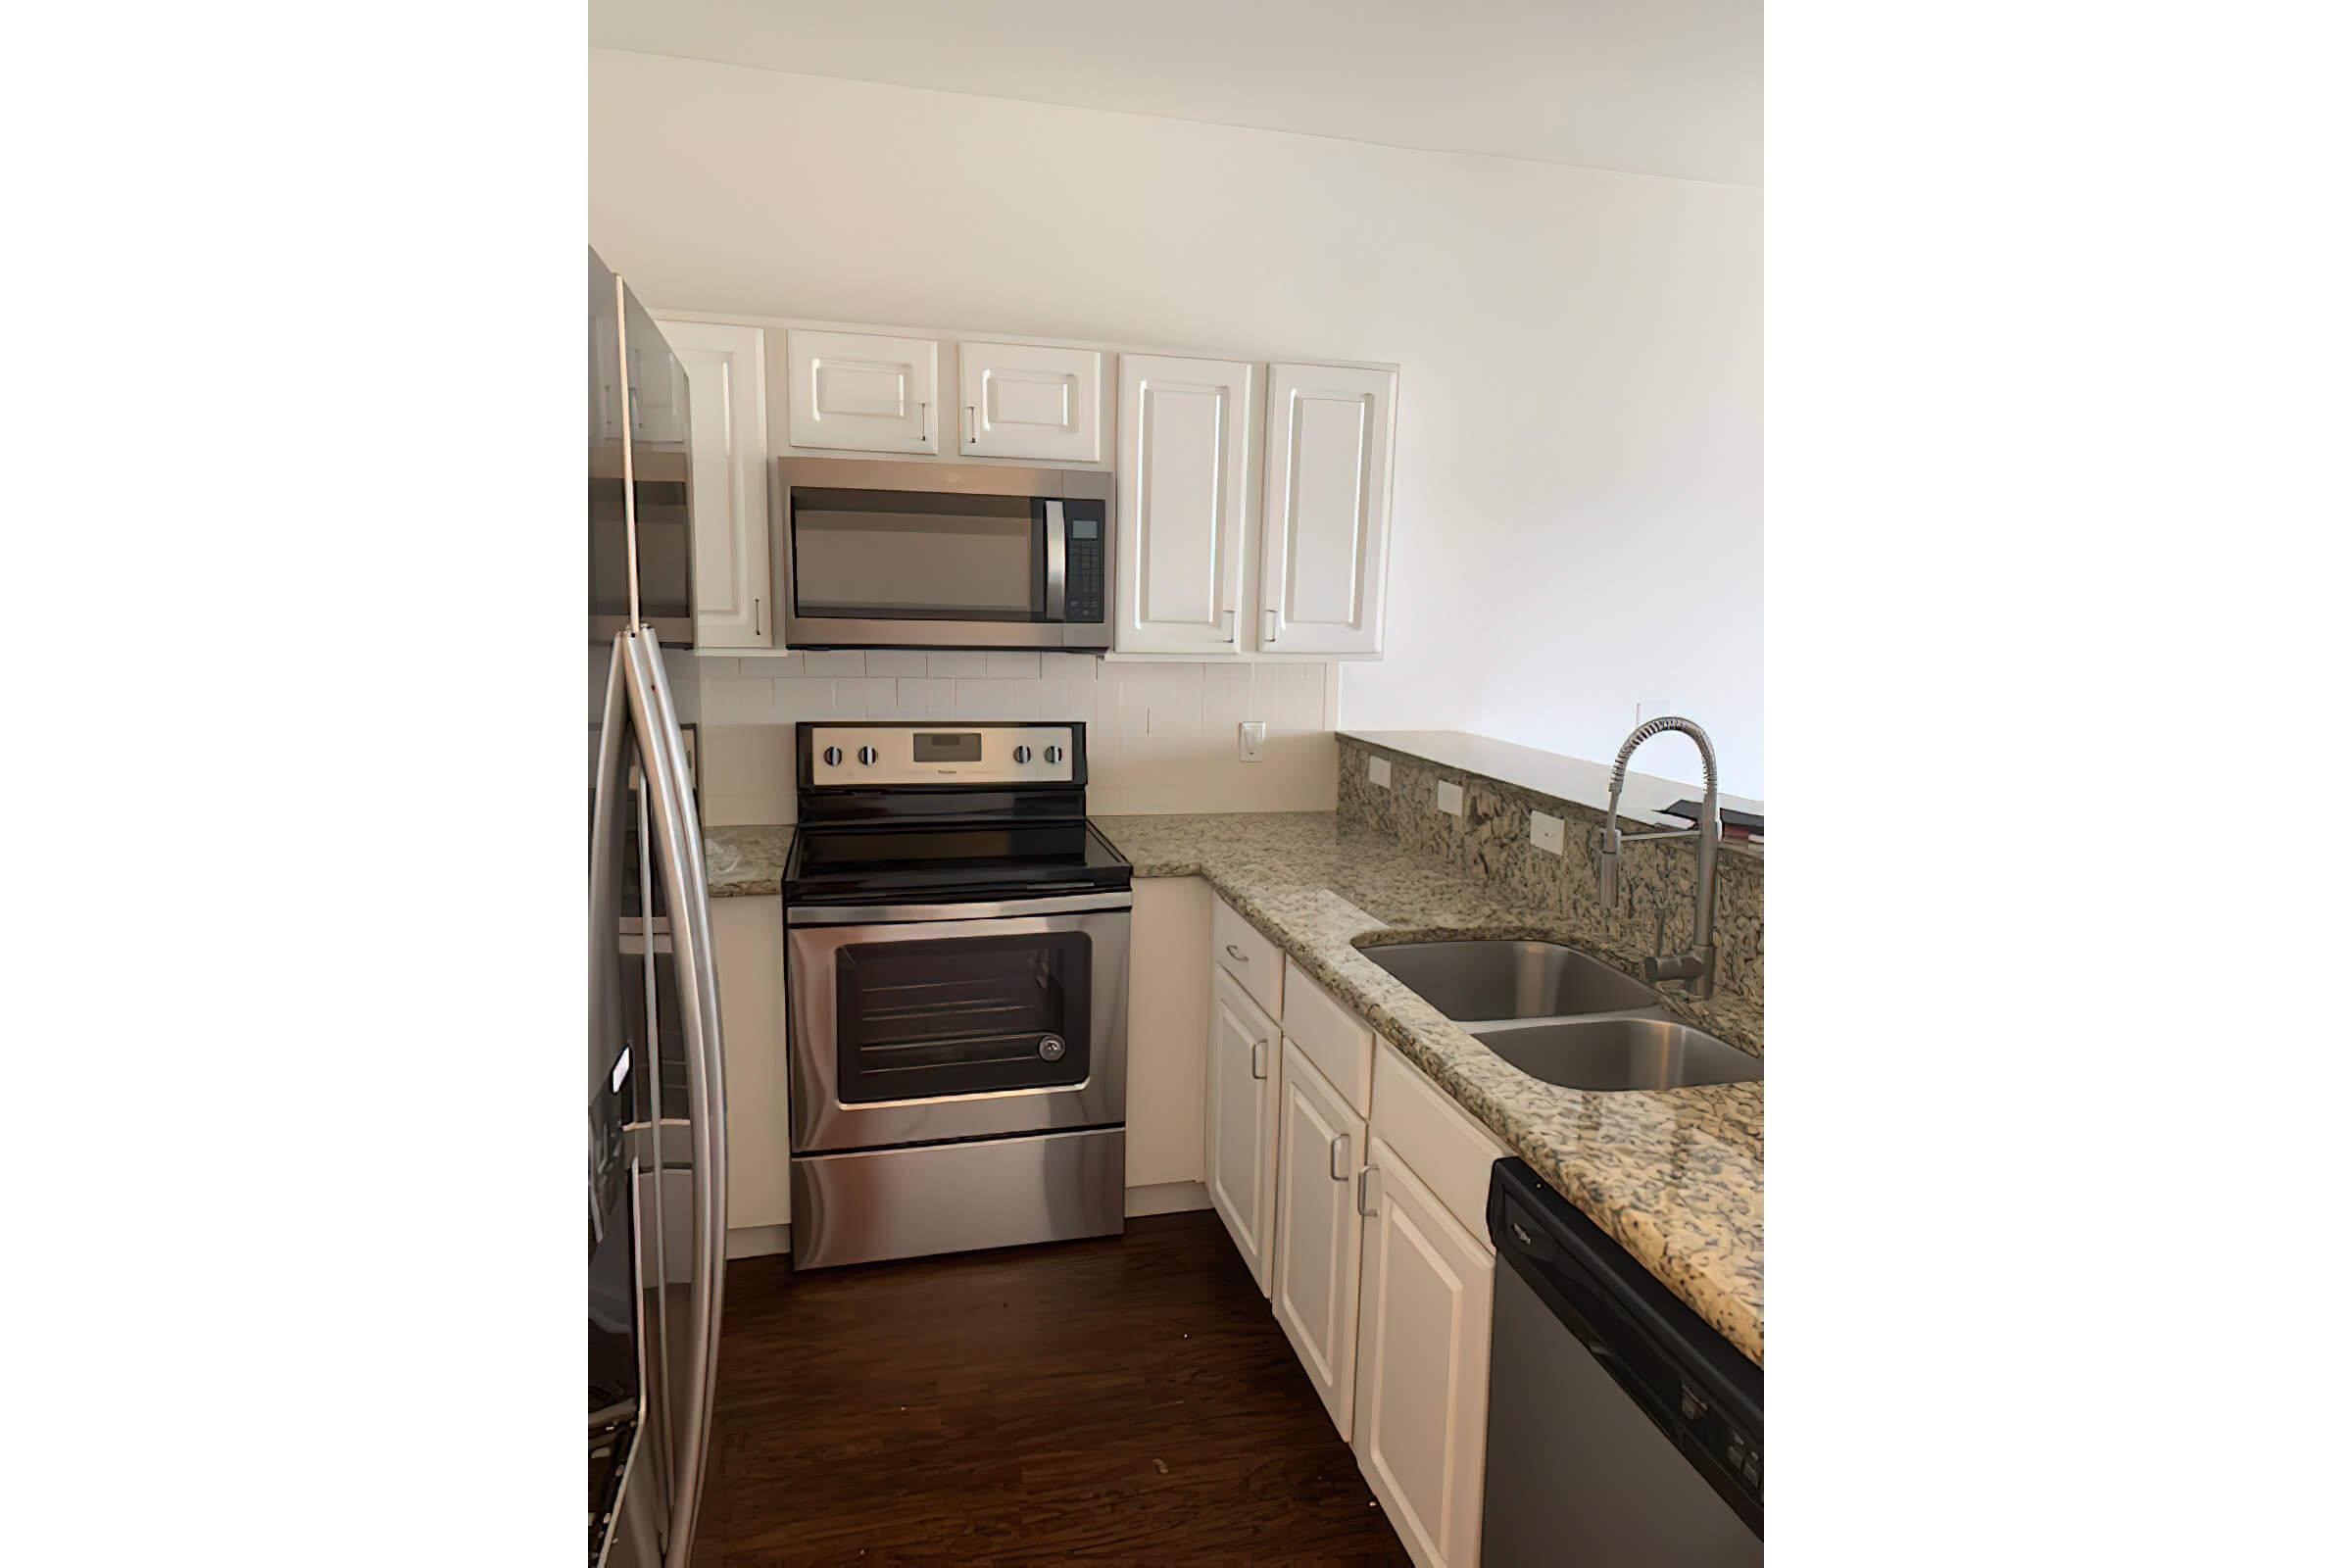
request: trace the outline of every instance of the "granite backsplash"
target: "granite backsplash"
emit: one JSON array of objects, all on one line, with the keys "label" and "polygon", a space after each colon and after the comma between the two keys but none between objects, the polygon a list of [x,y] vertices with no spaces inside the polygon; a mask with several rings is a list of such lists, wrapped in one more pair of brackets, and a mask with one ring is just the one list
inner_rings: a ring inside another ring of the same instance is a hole
[{"label": "granite backsplash", "polygon": [[[1655,952],[1658,916],[1662,911],[1667,952],[1690,945],[1696,842],[1687,839],[1625,844],[1618,906],[1604,909],[1597,896],[1597,858],[1604,811],[1341,735],[1337,811],[1343,828],[1369,833],[1403,849],[1428,854],[1512,890],[1544,910],[1561,912],[1601,929],[1612,943],[1632,953]],[[1763,851],[1727,841],[1718,859],[1716,929],[1718,994],[1728,993],[1760,1007],[1763,1002]],[[1529,837],[1529,813],[1539,809],[1565,822],[1565,853],[1557,856],[1536,849]],[[1440,782],[1461,786],[1463,811],[1459,816],[1437,808]],[[1367,762],[1377,755],[1392,763],[1389,788],[1370,783]],[[1646,823],[1620,824],[1646,832]]]}]

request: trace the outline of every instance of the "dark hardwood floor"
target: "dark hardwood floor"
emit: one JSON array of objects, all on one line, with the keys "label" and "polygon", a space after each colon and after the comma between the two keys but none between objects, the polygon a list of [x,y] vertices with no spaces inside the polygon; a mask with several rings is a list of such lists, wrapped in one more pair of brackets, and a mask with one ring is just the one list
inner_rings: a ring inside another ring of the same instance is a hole
[{"label": "dark hardwood floor", "polygon": [[1217,1218],[1206,1211],[1130,1220],[1123,1238],[799,1274],[781,1257],[738,1261],[729,1267],[714,1441],[696,1551],[697,1568],[782,1568],[783,1564],[1321,1563],[1405,1564],[1408,1560]]}]

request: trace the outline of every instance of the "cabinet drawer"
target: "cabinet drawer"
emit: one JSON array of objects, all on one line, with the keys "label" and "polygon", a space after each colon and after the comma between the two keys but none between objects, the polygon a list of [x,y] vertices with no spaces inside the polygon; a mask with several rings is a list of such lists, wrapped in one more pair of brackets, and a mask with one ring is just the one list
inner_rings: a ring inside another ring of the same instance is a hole
[{"label": "cabinet drawer", "polygon": [[1374,1135],[1390,1146],[1433,1195],[1492,1253],[1493,1247],[1485,1216],[1493,1164],[1511,1151],[1386,1041],[1379,1043],[1374,1072],[1371,1124]]},{"label": "cabinet drawer", "polygon": [[1371,1030],[1286,956],[1284,987],[1287,1009],[1281,1016],[1284,1034],[1299,1048],[1358,1113],[1367,1114],[1372,1102],[1372,1058],[1374,1040]]},{"label": "cabinet drawer", "polygon": [[1212,906],[1212,952],[1215,961],[1237,979],[1269,1017],[1278,1020],[1282,1017],[1284,957],[1278,948],[1218,897]]}]

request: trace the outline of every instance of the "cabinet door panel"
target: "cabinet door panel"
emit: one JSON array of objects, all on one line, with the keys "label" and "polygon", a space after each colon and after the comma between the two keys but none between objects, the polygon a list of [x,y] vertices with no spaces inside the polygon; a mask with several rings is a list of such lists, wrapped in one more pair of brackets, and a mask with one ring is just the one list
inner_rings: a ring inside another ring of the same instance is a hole
[{"label": "cabinet door panel", "polygon": [[1275,1095],[1280,1043],[1276,1030],[1230,976],[1219,969],[1212,978],[1205,1155],[1206,1177],[1212,1204],[1226,1225],[1262,1294],[1268,1293],[1274,1228]]},{"label": "cabinet door panel", "polygon": [[1361,1224],[1355,1209],[1355,1179],[1365,1154],[1364,1123],[1295,1046],[1285,1043],[1280,1093],[1280,1142],[1276,1159],[1277,1217],[1273,1299],[1275,1312],[1343,1438],[1351,1441]]},{"label": "cabinet door panel", "polygon": [[1101,461],[1100,407],[1102,357],[1098,351],[965,341],[957,346],[962,410],[960,451],[965,455],[1084,463]]},{"label": "cabinet door panel", "polygon": [[1119,540],[1115,646],[1121,652],[1227,653],[1236,651],[1246,539],[1247,465],[1252,368],[1242,363],[1127,355],[1121,357],[1117,475]]},{"label": "cabinet door panel", "polygon": [[1371,1144],[1367,1183],[1374,1211],[1365,1223],[1361,1322],[1354,1440],[1359,1465],[1419,1568],[1474,1568],[1479,1551],[1494,1260],[1383,1140]]},{"label": "cabinet door panel", "polygon": [[1381,651],[1396,376],[1390,371],[1277,364],[1271,368],[1263,515],[1261,646],[1278,653],[1373,654]]},{"label": "cabinet door panel", "polygon": [[661,319],[662,330],[688,373],[693,446],[690,499],[695,569],[696,646],[707,649],[775,647],[766,487],[768,439],[765,401],[765,333],[759,327]]},{"label": "cabinet door panel", "polygon": [[932,339],[794,329],[788,331],[789,430],[795,447],[888,452],[938,453],[938,343]]}]

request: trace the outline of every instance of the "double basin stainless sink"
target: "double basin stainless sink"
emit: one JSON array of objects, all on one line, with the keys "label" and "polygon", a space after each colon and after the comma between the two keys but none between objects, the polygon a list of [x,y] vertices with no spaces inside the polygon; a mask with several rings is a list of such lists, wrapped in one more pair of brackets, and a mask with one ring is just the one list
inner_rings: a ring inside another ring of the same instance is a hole
[{"label": "double basin stainless sink", "polygon": [[1562,1087],[1598,1091],[1652,1090],[1762,1080],[1760,1059],[1674,1018],[1648,987],[1587,955],[1555,942],[1464,938],[1362,948],[1363,956],[1402,983],[1503,1058],[1531,1076]]}]

